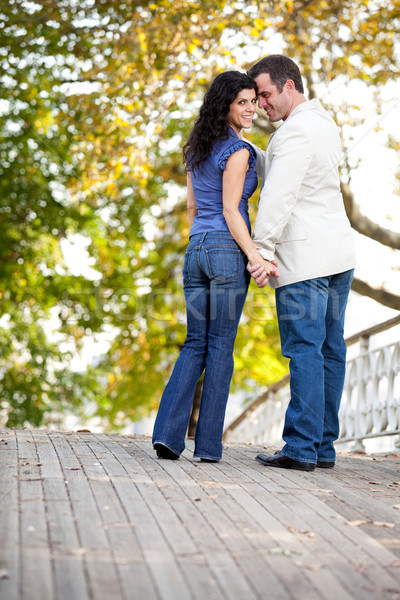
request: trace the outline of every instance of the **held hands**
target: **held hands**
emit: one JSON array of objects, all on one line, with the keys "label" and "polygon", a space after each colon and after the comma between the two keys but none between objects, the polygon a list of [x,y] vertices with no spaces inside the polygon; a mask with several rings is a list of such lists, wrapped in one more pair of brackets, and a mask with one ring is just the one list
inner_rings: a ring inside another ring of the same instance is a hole
[{"label": "held hands", "polygon": [[269,278],[273,275],[279,277],[280,274],[278,269],[278,265],[276,261],[269,261],[263,260],[263,264],[254,264],[248,263],[247,268],[259,288],[263,288],[268,282]]}]

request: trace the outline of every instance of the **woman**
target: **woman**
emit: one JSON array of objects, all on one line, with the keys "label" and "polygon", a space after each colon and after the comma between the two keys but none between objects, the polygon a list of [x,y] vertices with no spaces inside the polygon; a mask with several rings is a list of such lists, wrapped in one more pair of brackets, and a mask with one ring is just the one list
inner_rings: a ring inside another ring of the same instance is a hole
[{"label": "woman", "polygon": [[257,176],[255,172],[256,154],[253,148],[241,138],[242,128],[250,128],[255,112],[257,100],[256,85],[248,76],[235,70],[217,76],[206,93],[195,125],[184,148],[184,161],[187,169],[188,215],[191,228],[189,244],[184,259],[183,278],[187,317],[187,338],[162,397],[153,432],[153,444],[159,458],[178,459],[185,446],[185,438],[197,381],[204,370],[203,388],[198,421],[196,429],[194,456],[205,462],[218,462],[222,455],[222,437],[225,412],[233,369],[233,352],[235,339],[249,284],[249,274],[246,269],[247,261],[262,266],[269,276],[275,272],[276,267],[262,258],[251,240],[247,201],[257,187]]}]

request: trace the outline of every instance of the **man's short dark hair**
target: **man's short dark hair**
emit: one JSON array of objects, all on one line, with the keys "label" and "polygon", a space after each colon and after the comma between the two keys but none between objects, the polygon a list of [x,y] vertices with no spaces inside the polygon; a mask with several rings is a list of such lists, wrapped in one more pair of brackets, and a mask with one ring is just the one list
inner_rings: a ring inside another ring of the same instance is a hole
[{"label": "man's short dark hair", "polygon": [[304,94],[304,90],[300,70],[294,61],[287,57],[282,55],[274,54],[263,58],[250,68],[247,73],[253,80],[261,74],[266,73],[270,75],[271,82],[275,85],[280,93],[288,79],[293,80],[296,90]]}]

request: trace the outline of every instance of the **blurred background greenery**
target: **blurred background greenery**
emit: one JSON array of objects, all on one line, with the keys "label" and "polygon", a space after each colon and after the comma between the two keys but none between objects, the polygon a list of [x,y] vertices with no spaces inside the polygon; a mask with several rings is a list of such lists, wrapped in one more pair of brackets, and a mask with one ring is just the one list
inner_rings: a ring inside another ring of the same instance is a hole
[{"label": "blurred background greenery", "polygon": [[[7,426],[62,425],[65,415],[100,417],[105,428],[118,428],[143,417],[157,406],[164,386],[185,338],[185,321],[180,269],[189,232],[185,207],[185,175],[180,152],[209,81],[220,71],[232,68],[244,70],[254,61],[277,48],[294,59],[302,69],[309,97],[319,96],[342,130],[345,149],[348,129],[363,123],[367,115],[361,103],[344,100],[338,103],[331,91],[357,80],[373,95],[377,118],[383,112],[382,90],[399,76],[400,0],[193,1],[187,0],[144,2],[113,0],[3,0],[0,9],[0,231],[0,422]],[[250,398],[287,373],[287,364],[281,359],[273,295],[252,285],[236,344],[233,389]],[[360,200],[352,193],[351,176],[356,164],[347,156],[341,166],[344,198],[352,225],[358,232],[397,252],[400,247],[400,234],[389,224],[376,223],[359,208]],[[400,309],[400,298],[395,291],[356,277],[354,289],[394,309]],[[264,148],[273,127],[260,114],[249,138]],[[68,250],[76,243],[80,249],[78,269],[68,258]],[[98,342],[103,350],[85,361],[88,347]],[[398,140],[388,135],[387,144],[394,154],[400,149]],[[253,219],[257,201],[257,192],[252,202]]]}]

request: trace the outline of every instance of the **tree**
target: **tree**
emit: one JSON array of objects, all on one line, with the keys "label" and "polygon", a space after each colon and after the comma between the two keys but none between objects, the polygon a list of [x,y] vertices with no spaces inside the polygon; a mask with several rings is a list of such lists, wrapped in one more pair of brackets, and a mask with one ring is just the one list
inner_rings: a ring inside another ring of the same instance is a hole
[{"label": "tree", "polygon": [[[8,425],[45,422],[53,410],[84,410],[88,400],[95,400],[97,414],[117,426],[127,417],[137,418],[155,406],[184,339],[184,319],[180,272],[188,231],[181,150],[207,84],[216,73],[227,68],[247,68],[249,48],[254,59],[263,54],[263,40],[279,38],[282,48],[302,66],[310,96],[339,79],[344,82],[359,78],[375,90],[398,75],[399,0],[387,2],[358,0],[264,2],[168,0],[150,2],[105,0],[75,0],[28,2],[24,0],[6,0],[0,8],[3,49],[0,58],[2,105],[1,121],[3,166],[0,173],[2,221],[0,280],[2,292],[2,360],[0,386]],[[287,366],[281,362],[272,296],[252,288],[236,345],[235,389],[247,389],[248,395],[284,375]],[[85,235],[95,274],[92,281],[72,274],[63,260],[60,243],[74,233]],[[397,248],[399,233],[373,226],[357,205],[350,188],[351,164],[343,165],[343,190],[353,227],[372,232],[377,240]],[[88,337],[107,333],[114,337],[109,351],[98,364],[81,374],[73,373],[69,365]],[[396,308],[400,304],[397,294],[377,292],[365,281],[363,291]],[[47,320],[53,310],[59,315],[58,336],[50,341],[45,333]],[[251,139],[264,146],[271,126],[259,118],[260,126]],[[345,107],[333,108],[327,105],[343,128],[347,118]]]}]

